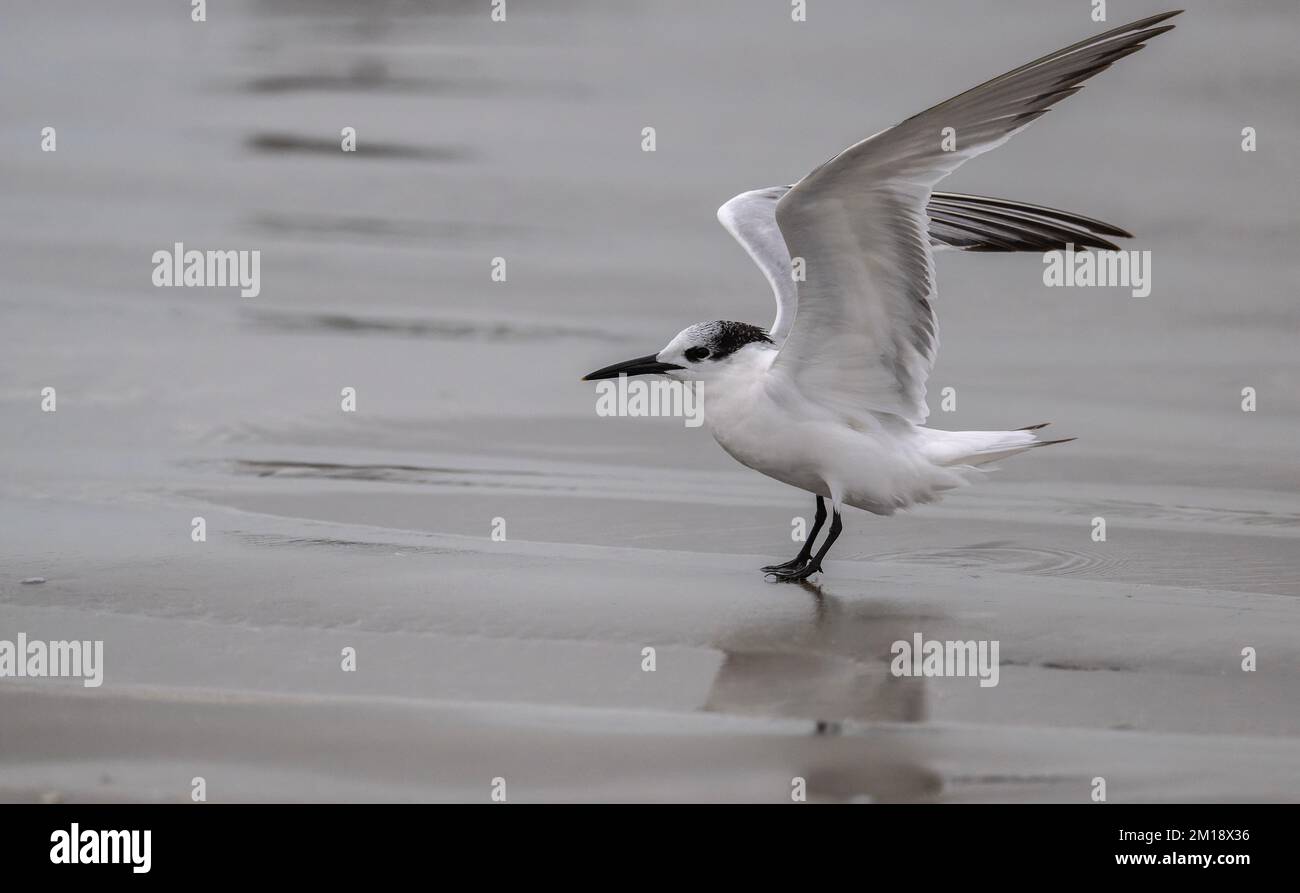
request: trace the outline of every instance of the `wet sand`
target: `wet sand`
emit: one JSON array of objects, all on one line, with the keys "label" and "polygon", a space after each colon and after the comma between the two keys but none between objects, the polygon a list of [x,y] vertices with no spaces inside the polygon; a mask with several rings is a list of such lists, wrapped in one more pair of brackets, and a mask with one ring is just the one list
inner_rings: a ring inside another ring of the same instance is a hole
[{"label": "wet sand", "polygon": [[[210,800],[484,801],[504,776],[511,800],[786,801],[798,776],[814,801],[1087,801],[1099,775],[1111,801],[1300,800],[1300,602],[1296,259],[1295,11],[1290,4],[1191,4],[1175,32],[1113,69],[1008,146],[967,166],[944,187],[1050,204],[1126,226],[1153,255],[1154,291],[1043,288],[1039,256],[957,256],[939,260],[941,352],[929,389],[936,428],[1005,428],[1046,421],[1077,442],[1019,458],[939,504],[885,520],[852,511],[820,586],[768,585],[756,568],[792,554],[791,517],[811,514],[811,498],[742,468],[679,419],[598,419],[584,371],[657,348],[682,326],[713,315],[766,323],[771,302],[762,279],[712,218],[715,207],[740,189],[792,180],[847,143],[1094,28],[1074,3],[945,4],[921,19],[905,3],[864,16],[854,4],[817,3],[804,26],[743,3],[615,9],[602,4],[511,5],[508,24],[494,27],[476,4],[395,5],[358,17],[346,4],[234,3],[197,26],[164,2],[57,9],[20,2],[0,39],[0,71],[14,101],[0,132],[10,211],[0,236],[7,277],[0,303],[9,338],[0,358],[0,637],[104,639],[105,682],[0,679],[0,800],[189,800],[191,778],[205,776]],[[151,287],[151,252],[181,240],[196,247],[262,250],[262,293]],[[891,676],[890,645],[919,631],[927,638],[1000,641],[1001,681]],[[893,75],[922,42],[935,62],[910,82]],[[336,152],[339,127],[358,128],[359,153]],[[1239,152],[1242,123],[1258,127],[1261,151]],[[58,126],[58,152],[41,154],[35,133]],[[644,125],[658,127],[658,152],[639,151]],[[358,412],[339,411],[340,388],[357,388]],[[492,257],[508,258],[508,282],[489,280]],[[58,412],[39,411],[44,386],[58,388]],[[957,387],[957,411],[938,411],[943,387]],[[1240,411],[1244,386],[1258,389],[1259,411]],[[206,518],[207,542],[190,541],[192,517]],[[356,648],[357,672],[340,670],[341,649]],[[1244,647],[1257,650],[1258,671],[1241,672]]]}]

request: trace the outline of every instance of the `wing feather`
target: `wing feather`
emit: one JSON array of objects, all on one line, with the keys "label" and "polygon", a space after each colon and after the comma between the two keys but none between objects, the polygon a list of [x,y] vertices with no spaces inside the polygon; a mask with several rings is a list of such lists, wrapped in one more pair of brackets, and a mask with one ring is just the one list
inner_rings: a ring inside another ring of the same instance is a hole
[{"label": "wing feather", "polygon": [[777,313],[768,334],[778,346],[783,342],[794,320],[797,297],[796,285],[793,278],[791,257],[776,221],[776,205],[791,186],[763,188],[742,193],[729,200],[718,209],[717,216],[723,226],[746,251],[763,273],[772,288],[777,304]]},{"label": "wing feather", "polygon": [[[926,419],[925,384],[937,351],[937,327],[930,301],[935,292],[931,239],[932,213],[950,230],[970,230],[973,213],[950,207],[928,211],[934,186],[963,162],[996,147],[1048,111],[1052,105],[1080,90],[1080,84],[1174,26],[1159,24],[1178,13],[1170,12],[1121,26],[1045,56],[972,89],[858,143],[823,164],[777,199],[776,218],[789,255],[806,259],[806,280],[797,284],[797,312],[772,371],[789,376],[807,398],[837,412],[859,416],[864,411],[894,415],[918,423]],[[985,213],[981,233],[1003,251],[1018,245],[1016,232]],[[956,149],[944,151],[944,128],[955,131]]]}]

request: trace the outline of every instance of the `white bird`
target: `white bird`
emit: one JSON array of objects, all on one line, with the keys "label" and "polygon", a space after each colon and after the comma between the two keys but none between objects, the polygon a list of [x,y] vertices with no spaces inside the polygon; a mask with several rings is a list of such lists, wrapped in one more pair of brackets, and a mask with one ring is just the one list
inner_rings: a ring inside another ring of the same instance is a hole
[{"label": "white bird", "polygon": [[[963,484],[977,466],[1062,440],[1040,441],[1035,433],[1042,425],[1011,431],[944,431],[926,427],[925,383],[937,351],[932,251],[937,247],[990,251],[1047,250],[1074,245],[1113,248],[1101,235],[1128,236],[1124,231],[1091,219],[1023,203],[932,191],[937,183],[965,161],[998,146],[1080,88],[1081,83],[1175,26],[1159,24],[1181,12],[1176,10],[1115,28],[1013,70],[855,144],[789,187],[772,187],[741,193],[719,208],[718,219],[762,269],[776,297],[777,315],[770,329],[729,321],[698,323],[682,331],[656,354],[605,367],[584,377],[584,381],[647,373],[704,382],[705,423],[727,454],[756,471],[816,495],[815,524],[794,560],[762,569],[779,580],[800,581],[822,570],[822,562],[841,530],[841,507],[848,505],[880,515],[937,499],[941,492]],[[812,546],[826,518],[825,499],[831,502],[832,524],[816,555]],[[803,281],[792,277],[792,256],[804,259]]]}]

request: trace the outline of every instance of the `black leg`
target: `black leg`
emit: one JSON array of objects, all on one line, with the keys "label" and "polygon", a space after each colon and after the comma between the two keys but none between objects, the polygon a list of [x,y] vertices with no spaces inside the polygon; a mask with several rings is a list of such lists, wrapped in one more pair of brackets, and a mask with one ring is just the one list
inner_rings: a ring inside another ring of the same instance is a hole
[{"label": "black leg", "polygon": [[762,567],[762,572],[771,573],[781,571],[796,570],[802,567],[809,561],[814,541],[823,526],[827,515],[823,497],[817,495],[815,517],[813,526],[807,535],[800,551],[795,558],[782,564]]},{"label": "black leg", "polygon": [[839,535],[842,529],[840,513],[835,510],[827,537],[814,558],[801,568],[784,571],[772,572],[779,582],[797,582],[805,580],[813,574],[822,571],[821,562]]}]

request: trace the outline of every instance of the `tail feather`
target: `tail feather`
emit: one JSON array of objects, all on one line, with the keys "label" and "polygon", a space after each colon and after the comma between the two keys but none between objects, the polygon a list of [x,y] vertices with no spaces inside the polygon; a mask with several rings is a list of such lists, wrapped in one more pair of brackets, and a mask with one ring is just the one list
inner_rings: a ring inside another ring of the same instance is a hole
[{"label": "tail feather", "polygon": [[927,452],[932,462],[945,466],[980,466],[1039,447],[1064,443],[1078,439],[1073,437],[1042,441],[1033,432],[1045,427],[1048,422],[1012,431],[980,431],[950,432],[927,429]]}]

